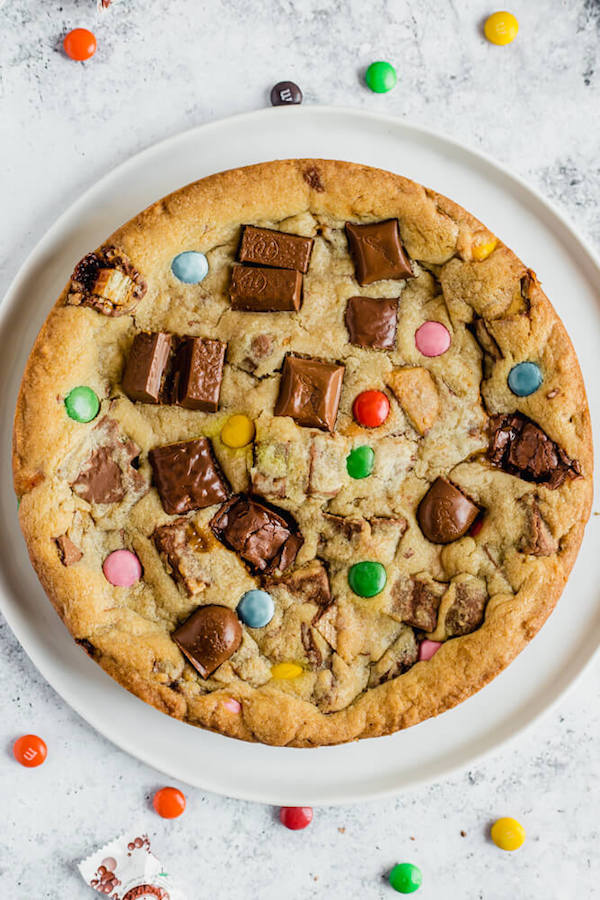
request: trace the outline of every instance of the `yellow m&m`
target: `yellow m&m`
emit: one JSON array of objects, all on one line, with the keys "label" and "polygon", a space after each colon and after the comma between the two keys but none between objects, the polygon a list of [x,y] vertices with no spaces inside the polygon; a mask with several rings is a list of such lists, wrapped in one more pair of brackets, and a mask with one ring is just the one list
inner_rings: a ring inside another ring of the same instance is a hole
[{"label": "yellow m&m", "polygon": [[496,45],[506,45],[512,42],[517,36],[519,27],[518,21],[515,16],[506,11],[498,11],[489,16],[485,23],[484,28],[485,37],[492,43]]},{"label": "yellow m&m", "polygon": [[491,828],[491,836],[494,843],[501,849],[508,851],[514,851],[521,847],[525,840],[525,830],[521,824],[515,819],[510,817],[502,817],[495,822]]},{"label": "yellow m&m", "polygon": [[284,662],[284,663],[275,664],[271,669],[271,676],[275,679],[292,679],[298,677],[303,671],[302,667],[295,663]]},{"label": "yellow m&m", "polygon": [[480,261],[485,260],[494,250],[497,244],[497,240],[494,238],[489,238],[491,239],[477,242],[472,247],[471,251],[473,259]]},{"label": "yellow m&m", "polygon": [[229,418],[221,430],[221,439],[224,444],[231,448],[241,448],[249,444],[254,439],[255,433],[255,426],[251,419],[245,415],[241,414],[236,414]]}]

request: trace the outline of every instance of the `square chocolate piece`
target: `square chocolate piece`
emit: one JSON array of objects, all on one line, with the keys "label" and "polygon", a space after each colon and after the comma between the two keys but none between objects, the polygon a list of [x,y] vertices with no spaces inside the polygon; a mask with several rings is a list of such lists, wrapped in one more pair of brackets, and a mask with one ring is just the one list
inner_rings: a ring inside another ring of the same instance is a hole
[{"label": "square chocolate piece", "polygon": [[355,296],[348,299],[345,317],[345,321],[351,343],[360,347],[376,349],[394,349],[396,339],[398,299],[383,299]]},{"label": "square chocolate piece", "polygon": [[365,225],[358,225],[346,222],[346,231],[350,252],[354,262],[357,281],[361,286],[381,280],[392,279],[406,279],[414,276],[410,263],[401,243],[398,221],[396,218]]},{"label": "square chocolate piece", "polygon": [[151,449],[148,455],[153,471],[155,483],[165,512],[170,515],[180,515],[190,511],[210,506],[225,500],[228,495],[228,486],[213,455],[211,442],[205,437]]},{"label": "square chocolate piece", "polygon": [[133,401],[149,403],[159,403],[162,399],[161,395],[172,344],[171,335],[166,333],[150,333],[143,332],[136,334],[129,353],[122,380],[122,387],[125,394]]},{"label": "square chocolate piece", "polygon": [[275,230],[246,225],[243,230],[239,254],[240,262],[293,270],[304,273],[308,270],[314,239],[285,233]]},{"label": "square chocolate piece", "polygon": [[172,395],[175,403],[187,409],[214,412],[218,410],[219,398],[227,343],[221,341],[194,337],[181,338],[174,363]]},{"label": "square chocolate piece", "polygon": [[210,522],[210,527],[217,538],[231,550],[237,553],[248,565],[253,574],[272,572],[276,570],[283,571],[292,565],[303,542],[301,535],[294,531],[287,520],[272,509],[252,498],[240,494],[231,498],[218,512]]},{"label": "square chocolate piece", "polygon": [[241,266],[237,265],[233,267],[230,289],[231,305],[233,310],[260,312],[283,311],[299,311],[302,300],[302,276],[298,271]]},{"label": "square chocolate piece", "polygon": [[275,416],[290,416],[300,425],[330,431],[334,430],[340,398],[345,366],[335,363],[329,363],[316,359],[306,359],[289,354],[285,359],[281,379],[279,393],[274,412]]}]

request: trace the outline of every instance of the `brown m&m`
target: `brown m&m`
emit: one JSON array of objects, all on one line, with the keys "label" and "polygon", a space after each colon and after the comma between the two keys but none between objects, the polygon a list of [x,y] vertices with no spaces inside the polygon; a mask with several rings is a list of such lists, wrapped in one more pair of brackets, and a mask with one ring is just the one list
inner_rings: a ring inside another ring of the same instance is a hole
[{"label": "brown m&m", "polygon": [[193,510],[207,507],[226,500],[228,493],[228,486],[213,455],[211,443],[207,438],[203,438],[177,443],[152,449],[148,455],[153,471],[155,483],[164,509],[169,515],[182,514]]},{"label": "brown m&m", "polygon": [[275,230],[246,225],[243,229],[242,238],[239,253],[239,262],[263,266],[267,266],[293,270],[303,273],[307,272],[313,245],[313,238],[295,235]]},{"label": "brown m&m", "polygon": [[224,662],[232,656],[240,646],[242,638],[242,629],[236,613],[227,607],[216,605],[209,605],[198,608],[172,635],[173,640],[203,678],[207,678]]},{"label": "brown m&m", "polygon": [[308,359],[288,354],[285,359],[281,379],[279,393],[274,412],[275,416],[291,416],[299,425],[333,431],[337,415],[345,367],[341,364],[325,362],[321,360],[312,358]]},{"label": "brown m&m", "polygon": [[289,269],[281,269],[261,267],[249,267],[238,265],[233,267],[230,289],[231,307],[235,310],[261,312],[288,311],[299,311],[302,300],[302,276],[300,272]]},{"label": "brown m&m", "polygon": [[237,553],[248,565],[253,573],[271,572],[275,570],[284,571],[293,563],[299,550],[303,543],[303,539],[284,516],[255,499],[240,494],[231,498],[216,514],[210,522],[210,527],[217,538],[230,549]]},{"label": "brown m&m", "polygon": [[479,508],[461,491],[445,478],[438,477],[433,483],[419,504],[417,515],[418,522],[425,537],[433,543],[444,544],[449,543],[465,535],[480,512]]},{"label": "brown m&m", "polygon": [[391,349],[395,347],[397,324],[397,315],[398,299],[383,299],[355,296],[348,299],[345,316],[345,322],[351,343],[360,347],[376,349]]},{"label": "brown m&m", "polygon": [[353,258],[357,280],[360,285],[370,284],[376,281],[387,279],[406,279],[414,276],[409,260],[402,246],[397,218],[363,225],[346,222],[346,232],[350,253]]}]

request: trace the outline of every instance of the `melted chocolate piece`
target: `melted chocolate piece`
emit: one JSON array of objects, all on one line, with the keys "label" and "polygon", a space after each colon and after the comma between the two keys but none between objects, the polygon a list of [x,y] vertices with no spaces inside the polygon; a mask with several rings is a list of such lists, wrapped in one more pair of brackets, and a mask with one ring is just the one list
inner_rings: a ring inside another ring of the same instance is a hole
[{"label": "melted chocolate piece", "polygon": [[281,379],[279,393],[274,412],[275,416],[291,416],[299,425],[333,431],[335,426],[345,368],[343,365],[324,362],[317,359],[306,359],[289,354],[285,359]]},{"label": "melted chocolate piece", "polygon": [[286,518],[253,498],[240,494],[233,497],[218,511],[209,524],[216,537],[226,546],[238,554],[248,565],[253,574],[272,572],[276,570],[283,571],[292,565],[304,539],[296,532]]},{"label": "melted chocolate piece", "polygon": [[172,401],[185,408],[207,412],[216,412],[218,408],[224,361],[227,344],[221,341],[194,337],[186,337],[181,339],[173,364],[171,395]]},{"label": "melted chocolate piece", "polygon": [[493,465],[524,480],[546,485],[549,489],[555,489],[561,486],[567,478],[573,479],[581,476],[581,468],[578,461],[570,459],[560,446],[550,439],[540,427],[520,412],[509,414],[500,414],[490,418],[490,440],[487,455]]},{"label": "melted chocolate piece", "polygon": [[418,522],[425,537],[433,543],[447,544],[465,535],[481,510],[456,487],[444,478],[438,477],[433,483],[421,501],[417,513]]},{"label": "melted chocolate piece", "polygon": [[73,543],[66,533],[64,533],[55,539],[58,553],[61,563],[66,567],[68,567],[79,561],[83,555],[82,551]]},{"label": "melted chocolate piece", "polygon": [[356,296],[349,298],[346,309],[345,320],[350,342],[356,346],[377,349],[391,349],[395,347],[397,323],[397,315],[398,299],[379,299]]},{"label": "melted chocolate piece", "polygon": [[299,272],[291,270],[240,266],[236,265],[233,269],[230,290],[231,305],[233,310],[258,312],[287,311],[299,311],[302,301],[302,276]]},{"label": "melted chocolate piece", "polygon": [[208,678],[219,666],[233,655],[240,646],[242,638],[242,629],[236,613],[227,607],[215,605],[199,607],[171,636],[182,652],[203,678]]},{"label": "melted chocolate piece", "polygon": [[70,288],[67,298],[67,304],[88,306],[105,315],[113,317],[120,316],[132,312],[139,301],[146,294],[147,284],[124,253],[111,246],[98,251],[88,254],[78,263],[72,275]]},{"label": "melted chocolate piece", "polygon": [[464,583],[457,583],[456,588],[455,599],[447,613],[445,623],[446,634],[450,637],[456,637],[471,633],[479,627],[483,620],[488,596],[483,585]]},{"label": "melted chocolate piece", "polygon": [[165,333],[151,333],[141,332],[136,335],[129,353],[122,380],[122,387],[125,394],[133,401],[149,403],[160,403],[163,399],[163,387],[172,344],[172,335]]},{"label": "melted chocolate piece", "polygon": [[442,584],[435,584],[435,591],[427,583],[412,577],[408,578],[402,577],[394,585],[392,589],[393,611],[395,617],[407,624],[426,632],[433,632],[437,626],[438,612],[442,596],[447,586]]},{"label": "melted chocolate piece", "polygon": [[365,225],[358,225],[346,222],[346,231],[350,252],[354,262],[357,281],[361,286],[385,279],[406,279],[414,276],[409,260],[401,244],[399,228],[397,218]]},{"label": "melted chocolate piece", "polygon": [[303,179],[309,186],[312,189],[319,193],[325,192],[325,188],[321,180],[321,174],[319,169],[315,166],[310,166],[303,170]]},{"label": "melted chocolate piece", "polygon": [[211,582],[207,574],[207,568],[202,558],[215,546],[215,540],[212,534],[202,532],[194,522],[183,516],[170,523],[157,527],[152,535],[152,539],[158,552],[174,580],[183,586],[188,596],[192,596],[206,588]]},{"label": "melted chocolate piece", "polygon": [[153,470],[155,483],[165,512],[170,515],[181,514],[197,509],[208,507],[225,500],[228,494],[228,486],[213,455],[211,442],[205,437],[155,448],[149,452],[148,456]]},{"label": "melted chocolate piece", "polygon": [[247,224],[243,229],[242,239],[239,254],[239,262],[272,267],[295,270],[302,273],[307,273],[313,245],[313,239],[264,228],[260,228]]},{"label": "melted chocolate piece", "polygon": [[71,484],[72,489],[87,502],[101,504],[116,503],[122,501],[129,492],[141,497],[148,489],[145,477],[132,465],[141,451],[134,442],[122,435],[115,420],[104,417],[95,428],[93,434],[100,433],[99,443],[76,478]]},{"label": "melted chocolate piece", "polygon": [[296,570],[277,579],[267,579],[266,586],[276,587],[280,585],[286,588],[289,593],[299,602],[311,602],[320,607],[328,607],[332,602],[330,586],[327,571],[321,562],[314,559],[312,562]]}]

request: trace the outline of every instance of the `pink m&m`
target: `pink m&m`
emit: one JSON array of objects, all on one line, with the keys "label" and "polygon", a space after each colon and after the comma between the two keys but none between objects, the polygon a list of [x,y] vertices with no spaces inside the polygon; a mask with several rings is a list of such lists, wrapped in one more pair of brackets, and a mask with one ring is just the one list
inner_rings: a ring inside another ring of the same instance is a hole
[{"label": "pink m&m", "polygon": [[451,342],[451,337],[449,331],[442,323],[434,321],[428,320],[419,327],[415,333],[415,344],[420,353],[428,357],[436,357],[441,355],[449,349]]},{"label": "pink m&m", "polygon": [[223,701],[223,707],[232,713],[237,714],[241,712],[241,705],[236,699],[232,698],[228,698]]},{"label": "pink m&m", "polygon": [[419,661],[427,661],[431,659],[439,649],[442,643],[425,639],[420,645],[419,650]]},{"label": "pink m&m", "polygon": [[132,552],[126,549],[122,549],[113,552],[104,560],[103,567],[103,572],[108,582],[115,586],[129,587],[138,582],[142,574],[142,566],[137,556]]}]

